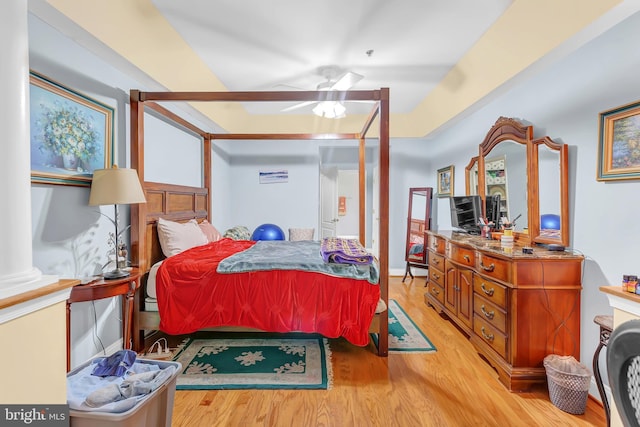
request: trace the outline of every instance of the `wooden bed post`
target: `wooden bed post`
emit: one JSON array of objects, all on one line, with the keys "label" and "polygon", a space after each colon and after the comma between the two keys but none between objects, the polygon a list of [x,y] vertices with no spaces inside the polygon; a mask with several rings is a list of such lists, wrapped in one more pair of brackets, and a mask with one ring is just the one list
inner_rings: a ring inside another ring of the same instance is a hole
[{"label": "wooden bed post", "polygon": [[[380,218],[379,229],[380,275],[381,297],[388,306],[389,299],[388,294],[389,265],[388,264],[389,242],[389,146],[389,88],[382,88],[379,107],[380,117],[380,127],[379,140],[380,144],[379,163],[380,174],[379,181],[380,193],[379,210]],[[381,314],[380,321],[380,327],[378,349],[378,355],[383,356],[388,356],[388,312]]]},{"label": "wooden bed post", "polygon": [[365,198],[366,190],[366,162],[365,139],[362,135],[359,140],[359,238],[360,242],[364,247],[366,244],[366,202]]},{"label": "wooden bed post", "polygon": [[[144,105],[139,99],[141,93],[137,90],[131,90],[130,95],[130,104],[131,132],[130,136],[131,154],[131,168],[137,170],[141,184],[145,182],[144,175]],[[146,233],[146,204],[133,204],[131,207],[131,216],[130,220],[131,224],[131,249],[132,265],[137,266],[145,273],[139,280],[145,281],[146,272],[148,269],[148,261],[145,257]],[[141,286],[141,291],[136,293],[134,300],[133,316],[132,323],[133,330],[132,337],[134,351],[141,351],[144,344],[144,332],[139,329],[139,313],[144,292]]]},{"label": "wooden bed post", "polygon": [[208,134],[204,137],[203,142],[203,187],[207,189],[207,220],[211,223],[213,222],[211,213],[212,201],[211,182],[212,170],[212,145],[211,136],[212,135]]},{"label": "wooden bed post", "polygon": [[[144,171],[144,104],[139,101],[139,91],[132,90],[130,96],[131,134],[131,167],[136,170],[141,183],[145,182]],[[144,258],[144,248],[145,240],[140,237],[145,235],[145,204],[135,204],[131,206],[131,242],[132,264],[146,271],[148,267]]]}]

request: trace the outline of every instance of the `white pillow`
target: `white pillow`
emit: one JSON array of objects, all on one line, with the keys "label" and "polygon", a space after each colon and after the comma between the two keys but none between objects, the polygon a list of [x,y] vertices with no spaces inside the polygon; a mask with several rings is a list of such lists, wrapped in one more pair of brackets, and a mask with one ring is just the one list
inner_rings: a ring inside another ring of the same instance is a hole
[{"label": "white pillow", "polygon": [[313,240],[314,228],[289,228],[289,239],[290,241]]},{"label": "white pillow", "polygon": [[196,220],[191,220],[185,223],[180,223],[159,218],[158,221],[158,236],[162,250],[165,256],[169,257],[196,246],[207,244],[208,240],[206,236],[201,230]]}]

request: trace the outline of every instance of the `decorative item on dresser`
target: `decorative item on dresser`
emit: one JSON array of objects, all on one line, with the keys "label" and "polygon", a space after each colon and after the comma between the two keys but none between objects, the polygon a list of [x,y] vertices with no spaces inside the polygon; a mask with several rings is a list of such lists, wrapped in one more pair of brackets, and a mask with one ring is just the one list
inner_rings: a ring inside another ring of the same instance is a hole
[{"label": "decorative item on dresser", "polygon": [[[508,201],[510,215],[523,216],[513,232],[515,243],[504,245],[499,241],[452,231],[428,231],[429,272],[425,302],[445,314],[466,333],[477,350],[497,371],[501,382],[511,391],[527,390],[533,384],[547,381],[542,359],[549,354],[570,355],[580,359],[580,315],[581,281],[583,256],[566,251],[551,251],[539,245],[555,244],[569,246],[568,179],[568,147],[545,137],[533,140],[533,127],[511,118],[499,117],[479,146],[479,155],[471,160],[466,169],[467,193],[478,192],[486,211],[486,197],[492,195],[492,185],[503,185],[501,196]],[[551,233],[541,226],[541,212],[558,215],[559,228]]]},{"label": "decorative item on dresser", "polygon": [[426,231],[430,229],[431,219],[432,197],[433,190],[431,187],[409,188],[409,200],[407,222],[406,250],[405,254],[406,268],[402,281],[404,281],[408,275],[413,279],[414,277],[410,267],[427,268]]}]

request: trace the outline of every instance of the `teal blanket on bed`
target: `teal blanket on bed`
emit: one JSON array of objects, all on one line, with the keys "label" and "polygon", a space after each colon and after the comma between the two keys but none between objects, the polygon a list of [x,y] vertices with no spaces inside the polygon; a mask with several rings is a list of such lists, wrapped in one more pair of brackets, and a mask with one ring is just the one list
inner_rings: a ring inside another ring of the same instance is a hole
[{"label": "teal blanket on bed", "polygon": [[221,261],[216,269],[220,273],[226,273],[245,272],[261,270],[299,270],[323,273],[328,275],[355,279],[366,280],[373,284],[379,284],[379,269],[375,262],[369,265],[341,264],[325,262],[321,256],[320,241],[257,241],[255,245],[243,251],[230,256]]}]

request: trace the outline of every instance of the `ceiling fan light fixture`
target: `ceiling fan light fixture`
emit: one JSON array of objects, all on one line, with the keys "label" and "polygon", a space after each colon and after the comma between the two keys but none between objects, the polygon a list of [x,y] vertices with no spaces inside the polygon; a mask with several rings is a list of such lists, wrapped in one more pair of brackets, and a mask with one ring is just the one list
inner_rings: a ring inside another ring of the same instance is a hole
[{"label": "ceiling fan light fixture", "polygon": [[341,102],[337,101],[322,101],[317,104],[312,110],[314,114],[320,117],[328,118],[333,119],[337,119],[345,117],[346,108]]}]

